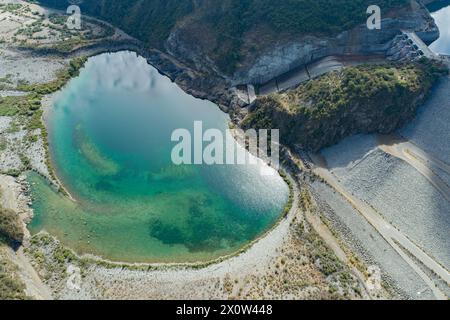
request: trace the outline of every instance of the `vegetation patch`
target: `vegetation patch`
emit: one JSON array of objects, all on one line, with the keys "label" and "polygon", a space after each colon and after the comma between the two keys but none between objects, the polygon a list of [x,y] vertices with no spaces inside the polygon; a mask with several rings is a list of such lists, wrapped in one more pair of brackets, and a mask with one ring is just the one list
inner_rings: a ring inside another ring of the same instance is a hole
[{"label": "vegetation patch", "polygon": [[25,286],[20,279],[17,273],[17,266],[10,261],[7,256],[6,252],[7,248],[5,244],[0,237],[0,300],[23,300],[28,298],[24,292]]},{"label": "vegetation patch", "polygon": [[3,240],[12,245],[16,245],[22,243],[24,235],[24,232],[21,219],[17,213],[9,209],[4,208],[0,206],[0,236]]},{"label": "vegetation patch", "polygon": [[59,90],[72,78],[78,76],[80,70],[84,65],[87,60],[87,57],[81,57],[75,58],[69,62],[69,67],[60,71],[57,75],[56,79],[50,82],[42,84],[20,84],[17,88],[18,90],[28,92],[32,92],[40,95],[44,95],[49,94],[55,92]]},{"label": "vegetation patch", "polygon": [[23,7],[22,6],[21,4],[8,3],[6,4],[1,4],[0,7],[6,11],[10,12],[14,12],[19,10]]}]

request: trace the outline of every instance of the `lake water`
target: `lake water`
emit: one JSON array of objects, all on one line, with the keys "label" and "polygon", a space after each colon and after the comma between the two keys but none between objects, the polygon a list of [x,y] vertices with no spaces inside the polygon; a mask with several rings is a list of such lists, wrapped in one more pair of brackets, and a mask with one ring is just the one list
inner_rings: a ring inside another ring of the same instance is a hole
[{"label": "lake water", "polygon": [[434,52],[444,54],[450,55],[450,4],[448,6],[441,8],[431,14],[435,20],[435,21],[439,28],[440,32],[440,38],[429,46]]},{"label": "lake water", "polygon": [[48,116],[49,141],[52,161],[58,176],[66,188],[77,201],[73,202],[53,189],[38,175],[30,174],[35,215],[30,227],[32,234],[44,229],[80,253],[92,253],[112,260],[148,262],[179,262],[211,259],[235,251],[265,231],[276,222],[288,198],[288,187],[279,175],[261,176],[260,165],[174,165],[171,160],[171,151],[175,143],[170,141],[173,129],[182,128],[192,130],[194,121],[202,120],[204,129],[217,128],[224,132],[228,125],[228,117],[211,102],[200,100],[186,94],[167,78],[161,75],[142,58],[131,52],[122,52],[91,57],[78,77],[72,80],[56,98]]}]

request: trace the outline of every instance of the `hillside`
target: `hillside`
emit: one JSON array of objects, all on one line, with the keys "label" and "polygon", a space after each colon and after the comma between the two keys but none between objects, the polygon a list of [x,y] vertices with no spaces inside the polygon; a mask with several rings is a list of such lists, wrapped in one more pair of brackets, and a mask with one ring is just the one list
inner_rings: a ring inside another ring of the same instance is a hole
[{"label": "hillside", "polygon": [[[320,34],[331,35],[354,27],[366,20],[366,10],[369,5],[377,4],[385,11],[410,2],[406,0],[343,0],[339,1],[325,0],[226,0],[222,1],[204,0],[86,0],[80,5],[82,13],[98,17],[112,23],[145,43],[150,47],[164,49],[171,33],[175,33],[188,44],[194,44],[202,53],[210,58],[221,71],[231,75],[246,57],[255,53],[283,38],[307,34]],[[64,0],[38,0],[42,5],[65,9],[68,3]]]},{"label": "hillside", "polygon": [[404,125],[415,116],[416,110],[424,101],[433,85],[441,75],[447,72],[444,67],[425,60],[418,63],[411,63],[400,65],[366,66],[347,68],[340,72],[330,73],[302,85],[295,89],[279,94],[275,94],[257,99],[251,107],[251,111],[241,124],[245,128],[279,128],[281,141],[285,144],[292,146],[298,146],[304,149],[316,151],[336,143],[347,136],[360,133],[389,133]]}]

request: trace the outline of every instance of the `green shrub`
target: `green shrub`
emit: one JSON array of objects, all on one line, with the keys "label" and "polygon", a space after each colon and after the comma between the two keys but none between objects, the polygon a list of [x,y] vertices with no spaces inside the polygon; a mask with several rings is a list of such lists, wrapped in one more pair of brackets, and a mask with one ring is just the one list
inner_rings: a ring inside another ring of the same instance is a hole
[{"label": "green shrub", "polygon": [[40,108],[41,104],[40,99],[41,101],[41,95],[35,93],[31,93],[26,95],[20,96],[11,96],[3,97],[0,101],[0,116],[29,115]]},{"label": "green shrub", "polygon": [[72,78],[78,75],[80,70],[84,65],[88,58],[83,56],[84,57],[73,58],[69,63],[68,68],[62,70],[57,74],[57,78],[50,82],[42,84],[19,84],[17,88],[18,90],[28,92],[32,92],[38,95],[44,95],[53,93],[59,90]]},{"label": "green shrub", "polygon": [[7,147],[7,141],[4,137],[0,136],[0,152],[5,150]]},{"label": "green shrub", "polygon": [[12,210],[0,207],[0,235],[9,243],[15,245],[23,242],[24,233],[22,223],[18,214]]},{"label": "green shrub", "polygon": [[18,177],[21,173],[21,171],[16,169],[10,169],[3,172],[1,173],[3,173],[10,176],[14,177]]}]

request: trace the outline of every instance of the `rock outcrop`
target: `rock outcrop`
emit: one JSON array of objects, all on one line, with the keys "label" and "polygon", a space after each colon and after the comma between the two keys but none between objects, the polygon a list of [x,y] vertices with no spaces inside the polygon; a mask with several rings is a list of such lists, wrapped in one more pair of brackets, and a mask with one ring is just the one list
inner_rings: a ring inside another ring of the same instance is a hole
[{"label": "rock outcrop", "polygon": [[335,144],[345,137],[362,133],[378,133],[387,134],[403,126],[415,116],[417,108],[422,104],[434,84],[441,75],[446,73],[447,69],[441,64],[427,60],[418,62],[398,65],[377,65],[353,67],[331,73],[301,85],[295,89],[281,93],[259,98],[249,106],[249,113],[241,123],[242,127],[259,129],[268,128],[279,129],[281,142],[285,145],[313,151]]},{"label": "rock outcrop", "polygon": [[[427,9],[422,3],[412,0],[410,5],[382,14],[381,30],[369,30],[365,24],[356,27],[350,30],[342,32],[334,37],[321,35],[306,35],[294,38],[285,38],[274,43],[269,41],[266,48],[250,55],[246,55],[233,75],[224,74],[211,58],[205,52],[203,46],[195,41],[196,36],[188,32],[183,26],[177,27],[173,30],[165,44],[166,51],[177,60],[195,71],[178,78],[177,84],[181,80],[183,88],[188,88],[198,96],[218,102],[224,108],[230,104],[232,109],[237,105],[244,105],[246,99],[239,99],[237,94],[240,90],[227,89],[249,84],[257,85],[266,83],[275,78],[297,68],[328,56],[351,55],[393,55],[393,47],[402,30],[409,30],[414,32],[426,43],[430,43],[439,37],[439,31]],[[218,91],[214,89],[218,85],[223,90],[218,101]]]}]

